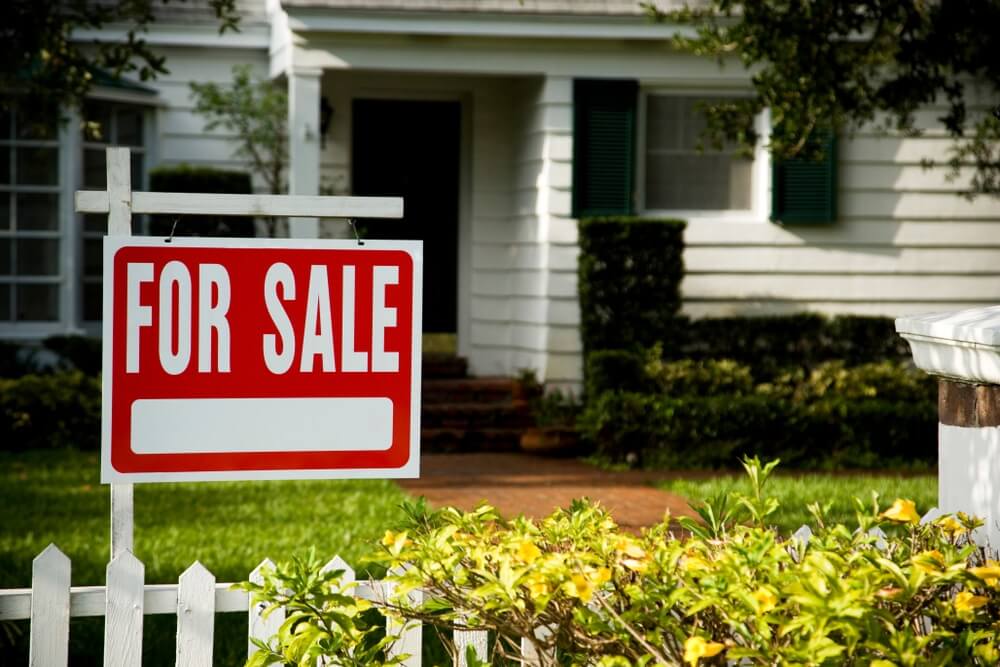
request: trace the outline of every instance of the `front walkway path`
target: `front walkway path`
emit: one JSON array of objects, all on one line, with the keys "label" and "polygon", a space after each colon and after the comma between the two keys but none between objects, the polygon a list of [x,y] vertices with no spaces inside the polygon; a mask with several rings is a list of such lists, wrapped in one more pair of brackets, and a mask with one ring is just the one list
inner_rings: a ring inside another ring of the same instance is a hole
[{"label": "front walkway path", "polygon": [[693,515],[684,498],[655,488],[651,484],[658,479],[666,479],[668,475],[639,471],[613,472],[603,471],[573,459],[542,458],[518,453],[471,453],[467,454],[426,454],[422,456],[420,480],[398,480],[405,490],[416,496],[425,496],[433,506],[456,506],[468,512],[484,499],[507,517],[523,514],[535,518],[542,518],[558,508],[567,507],[573,499],[586,496],[607,508],[620,526],[634,531],[659,522],[668,510],[672,516]]}]

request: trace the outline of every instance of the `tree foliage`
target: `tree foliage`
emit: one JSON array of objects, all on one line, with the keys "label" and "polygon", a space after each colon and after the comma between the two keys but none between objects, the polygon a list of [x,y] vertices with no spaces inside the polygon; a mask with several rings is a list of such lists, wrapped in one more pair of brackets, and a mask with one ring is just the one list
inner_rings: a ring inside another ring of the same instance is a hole
[{"label": "tree foliage", "polygon": [[284,174],[287,152],[287,115],[288,103],[286,91],[268,81],[254,80],[251,75],[251,67],[245,66],[234,66],[231,86],[223,86],[213,83],[190,83],[196,112],[207,117],[206,130],[222,128],[235,134],[239,144],[234,155],[249,162],[254,173],[262,179],[272,194],[281,194],[284,190]]},{"label": "tree foliage", "polygon": [[[8,107],[15,105],[27,107],[29,111],[50,110],[66,105],[81,108],[99,70],[104,70],[114,77],[132,73],[145,81],[167,72],[164,56],[155,54],[143,37],[155,19],[156,7],[171,0],[120,0],[113,2],[98,0],[8,0],[4,5],[4,19],[0,24],[0,90],[17,95],[6,95],[1,104]],[[219,20],[220,32],[237,29],[239,19],[234,0],[193,0],[207,5]],[[86,41],[74,38],[79,30],[98,30],[110,26],[121,26],[126,33],[123,41]]]},{"label": "tree foliage", "polygon": [[852,131],[866,124],[911,135],[920,134],[914,117],[918,110],[932,104],[945,106],[938,122],[956,142],[947,160],[954,178],[965,165],[975,167],[967,195],[986,193],[1000,197],[1000,119],[997,114],[974,109],[984,99],[1000,102],[1000,34],[993,28],[1000,24],[1000,0],[764,0],[760,1],[706,0],[675,11],[661,11],[653,1],[642,3],[656,20],[675,22],[693,29],[675,38],[677,46],[696,54],[716,57],[722,63],[737,59],[750,73],[754,95],[704,106],[708,124],[703,140],[717,149],[732,140],[747,148],[756,141],[752,126],[753,117],[767,107],[771,110],[773,127],[780,129],[770,139],[770,148],[778,158],[809,154],[818,132],[831,127]]}]

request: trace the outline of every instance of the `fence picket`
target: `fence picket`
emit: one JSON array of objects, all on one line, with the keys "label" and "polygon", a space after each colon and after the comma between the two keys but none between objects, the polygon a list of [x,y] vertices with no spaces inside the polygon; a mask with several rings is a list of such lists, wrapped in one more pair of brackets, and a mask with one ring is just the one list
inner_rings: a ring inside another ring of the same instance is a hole
[{"label": "fence picket", "polygon": [[[418,621],[404,622],[387,616],[386,627],[386,632],[390,634],[401,634],[401,638],[389,648],[388,653],[391,657],[403,655],[409,656],[401,663],[406,667],[421,667],[422,637],[422,624]],[[392,597],[395,586],[393,582],[382,582],[382,598],[388,600]],[[409,597],[414,604],[421,604],[424,594],[418,590],[410,592]],[[391,570],[389,575],[400,575],[400,570]]]},{"label": "fence picket", "polygon": [[[555,664],[555,653],[551,650],[545,651],[539,650],[538,644],[530,638],[526,637],[521,637],[521,664],[525,667],[541,667]],[[536,639],[543,640],[547,639],[551,634],[551,629],[545,626],[541,626],[535,629],[534,634]]]},{"label": "fence picket", "polygon": [[468,647],[472,647],[478,659],[482,661],[486,661],[488,654],[488,632],[484,631],[454,631],[454,641],[457,655],[456,667],[468,667],[467,654]]},{"label": "fence picket", "polygon": [[[261,602],[254,602],[251,597],[248,603],[249,611],[248,644],[248,656],[252,655],[258,649],[250,640],[254,638],[265,641],[277,633],[285,618],[285,613],[283,609],[276,609],[265,618],[262,614],[267,605]],[[267,568],[274,568],[274,562],[266,557],[249,575],[249,581],[259,584],[263,583],[262,569]]]},{"label": "fence picket", "polygon": [[108,564],[107,571],[104,647],[104,666],[109,667],[123,667],[141,664],[144,592],[144,565],[129,551],[124,551]]},{"label": "fence picket", "polygon": [[215,576],[197,561],[179,576],[177,598],[177,622],[176,667],[212,667],[215,606]]},{"label": "fence picket", "polygon": [[945,515],[945,512],[936,507],[929,510],[920,520],[920,525],[925,525],[932,522]]},{"label": "fence picket", "polygon": [[31,596],[29,666],[34,667],[47,667],[68,664],[68,649],[70,606],[71,560],[53,544],[49,544],[34,560],[32,566],[32,589]]}]

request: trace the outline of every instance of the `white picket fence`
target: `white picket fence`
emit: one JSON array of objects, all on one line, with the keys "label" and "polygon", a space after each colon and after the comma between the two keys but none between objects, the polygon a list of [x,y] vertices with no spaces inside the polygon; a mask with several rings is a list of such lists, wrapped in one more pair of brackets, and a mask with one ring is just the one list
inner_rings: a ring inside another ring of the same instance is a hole
[{"label": "white picket fence", "polygon": [[[207,667],[212,664],[214,616],[222,612],[248,613],[248,654],[256,650],[249,638],[266,639],[274,635],[284,620],[283,611],[277,610],[265,618],[261,615],[264,605],[250,605],[247,591],[231,589],[231,583],[217,583],[213,574],[197,561],[180,576],[177,584],[144,584],[144,564],[127,550],[107,564],[107,586],[71,586],[71,561],[54,545],[50,545],[32,561],[32,588],[0,590],[0,621],[30,620],[30,666],[35,667],[64,666],[68,664],[69,621],[71,617],[105,616],[104,665],[119,667],[141,664],[143,616],[149,614],[177,614],[176,663],[177,667]],[[341,582],[355,584],[353,594],[362,599],[387,600],[392,594],[393,583],[379,580],[355,580],[354,570],[340,557],[334,557],[324,568],[345,571]],[[393,655],[405,655],[404,666],[421,667],[422,627],[417,621],[401,626],[392,624],[387,630],[402,637],[390,649]],[[486,631],[456,631],[453,636],[458,655],[457,667],[466,667],[466,647],[473,647],[477,656],[486,660],[488,648]],[[521,665],[539,665],[539,659],[535,643],[526,638],[521,640]],[[790,549],[803,550],[812,536],[811,527],[804,525],[793,534]],[[249,581],[261,582],[261,568],[273,566],[273,561],[266,559],[249,574]],[[875,527],[869,534],[876,538],[875,547],[885,549],[884,532]],[[944,514],[935,507],[923,516],[921,523],[933,521]]]},{"label": "white picket fence", "polygon": [[[50,545],[33,560],[31,588],[0,590],[0,621],[30,620],[30,667],[54,667],[68,665],[69,623],[71,617],[105,616],[104,665],[118,667],[141,665],[143,616],[151,614],[175,614],[177,619],[176,662],[177,667],[209,667],[213,662],[214,614],[224,612],[248,613],[248,655],[256,650],[249,638],[267,639],[275,634],[285,617],[280,609],[263,619],[261,604],[251,606],[247,591],[231,589],[232,584],[216,582],[215,576],[197,561],[180,576],[177,584],[145,584],[144,564],[127,550],[107,564],[107,586],[71,586],[71,561],[56,545]],[[402,636],[390,649],[393,655],[405,655],[404,666],[421,667],[422,629],[418,622],[410,622],[403,627],[390,625],[388,631]],[[354,580],[354,570],[340,557],[334,557],[324,567],[344,571],[342,582],[356,582],[353,594],[362,599],[385,600],[392,594],[393,583],[379,580]],[[487,653],[487,633],[483,631],[456,631],[453,637],[459,657],[457,667],[466,667],[466,647],[473,647],[477,656],[485,660]],[[521,640],[522,665],[535,665],[539,663],[534,642]],[[261,568],[274,565],[268,558],[249,574],[249,580],[261,582]]]}]

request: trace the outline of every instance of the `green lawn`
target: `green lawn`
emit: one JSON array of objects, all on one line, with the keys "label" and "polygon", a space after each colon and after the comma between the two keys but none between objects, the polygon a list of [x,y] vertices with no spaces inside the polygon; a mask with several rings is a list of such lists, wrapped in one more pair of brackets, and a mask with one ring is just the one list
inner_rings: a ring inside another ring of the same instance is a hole
[{"label": "green lawn", "polygon": [[[854,525],[856,509],[852,499],[858,497],[870,505],[872,491],[878,491],[882,508],[892,503],[897,497],[910,499],[916,502],[919,511],[923,514],[937,503],[937,475],[897,476],[854,474],[777,474],[770,479],[765,489],[780,501],[781,506],[772,521],[784,533],[791,533],[807,522],[812,526],[813,520],[806,507],[813,502],[828,503],[827,522]],[[727,489],[747,493],[751,490],[745,477],[728,475],[711,479],[691,480],[677,480],[661,483],[660,487],[692,500],[703,500]]]},{"label": "green lawn", "polygon": [[[197,558],[221,581],[241,581],[265,556],[280,560],[315,548],[322,556],[339,554],[352,564],[371,551],[385,529],[401,521],[399,505],[406,497],[392,481],[328,481],[172,484],[135,485],[135,553],[145,563],[147,583],[176,583],[178,575]],[[31,561],[49,542],[57,544],[71,559],[73,585],[103,584],[109,546],[109,488],[100,484],[98,454],[69,451],[49,451],[20,454],[0,453],[0,588],[30,586]],[[147,617],[147,649],[143,664],[173,664],[172,619]],[[237,664],[239,657],[228,643],[245,652],[245,616],[228,614],[218,616],[221,638],[217,645],[215,664]],[[73,620],[71,664],[95,664],[94,645],[100,648],[100,619]],[[5,632],[0,627],[0,653],[5,649]]]}]

